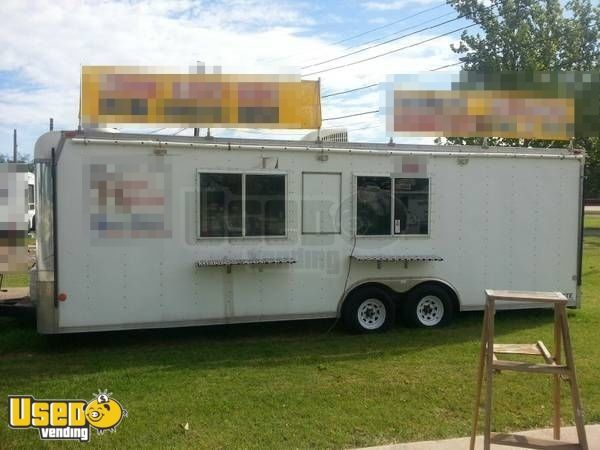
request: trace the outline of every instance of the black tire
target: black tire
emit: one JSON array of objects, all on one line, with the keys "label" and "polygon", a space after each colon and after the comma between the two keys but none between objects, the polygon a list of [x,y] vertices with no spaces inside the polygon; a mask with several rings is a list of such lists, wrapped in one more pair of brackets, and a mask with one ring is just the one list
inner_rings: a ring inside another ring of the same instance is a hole
[{"label": "black tire", "polygon": [[390,296],[384,289],[374,286],[359,289],[350,294],[344,303],[342,311],[342,316],[346,329],[352,332],[359,333],[373,333],[382,332],[388,330],[395,320],[395,306]]},{"label": "black tire", "polygon": [[403,316],[404,320],[408,326],[427,328],[433,328],[448,325],[452,320],[454,313],[454,304],[448,290],[441,286],[433,284],[425,284],[416,287],[409,292],[403,305]]}]

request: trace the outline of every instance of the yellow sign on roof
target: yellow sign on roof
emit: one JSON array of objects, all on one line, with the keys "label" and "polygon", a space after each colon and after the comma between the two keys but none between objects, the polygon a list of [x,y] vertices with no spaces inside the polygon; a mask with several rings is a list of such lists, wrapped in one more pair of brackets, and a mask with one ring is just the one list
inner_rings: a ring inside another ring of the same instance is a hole
[{"label": "yellow sign on roof", "polygon": [[399,135],[484,137],[489,136],[508,138],[524,138],[568,140],[574,136],[575,124],[575,102],[573,98],[552,98],[542,97],[538,92],[524,91],[483,91],[471,90],[447,91],[423,90],[419,91],[403,90],[394,90],[387,120],[387,130]]},{"label": "yellow sign on roof", "polygon": [[149,69],[136,67],[98,66],[83,66],[82,73],[81,119],[84,126],[100,127],[119,124],[168,125],[187,127],[215,127],[315,129],[321,127],[320,85],[318,81],[301,80],[298,75],[257,75],[149,73]]}]

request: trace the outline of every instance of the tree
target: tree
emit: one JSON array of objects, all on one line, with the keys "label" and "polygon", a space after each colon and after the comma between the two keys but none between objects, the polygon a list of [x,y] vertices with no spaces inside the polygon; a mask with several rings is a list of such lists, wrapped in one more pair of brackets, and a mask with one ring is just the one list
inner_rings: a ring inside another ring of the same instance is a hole
[{"label": "tree", "polygon": [[455,53],[466,55],[460,58],[464,70],[491,71],[508,71],[591,70],[599,67],[600,55],[600,6],[592,7],[590,0],[569,0],[564,11],[559,0],[494,0],[487,6],[478,0],[448,0],[449,4],[455,8],[459,14],[479,24],[485,35],[471,34],[465,30],[461,36],[461,41],[458,46],[450,45]]},{"label": "tree", "polygon": [[[34,170],[34,163],[31,158],[30,155],[18,153],[17,156],[17,162],[20,163],[27,163],[28,165],[28,170],[31,172],[35,171]],[[13,163],[12,154],[9,158],[9,155],[0,153],[0,163]]]},{"label": "tree", "polygon": [[[482,32],[471,33],[463,30],[459,46],[451,45],[452,51],[461,55],[462,70],[485,72],[514,71],[592,71],[600,69],[600,6],[592,6],[591,0],[570,0],[562,7],[559,0],[492,0],[491,4],[485,4],[477,0],[448,0],[449,4],[461,15],[479,24]],[[600,139],[596,137],[575,139],[574,146],[585,149],[588,156],[586,162],[586,197],[600,197]],[[492,145],[501,145],[543,147],[566,147],[569,142],[491,138],[488,142]],[[451,144],[481,144],[482,138],[469,138],[451,137],[446,141]]]}]

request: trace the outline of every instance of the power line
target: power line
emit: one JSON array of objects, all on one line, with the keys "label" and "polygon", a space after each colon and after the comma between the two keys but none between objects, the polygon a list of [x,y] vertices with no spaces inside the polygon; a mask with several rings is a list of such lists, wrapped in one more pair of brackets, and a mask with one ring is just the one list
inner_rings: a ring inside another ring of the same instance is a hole
[{"label": "power line", "polygon": [[460,16],[434,25],[426,27],[420,29],[383,42],[359,49],[349,53],[325,60],[321,62],[315,63],[300,68],[304,69],[316,66],[321,65],[351,56],[356,54],[361,53],[380,46],[405,38],[425,31],[430,30],[455,21],[460,20],[464,16]]},{"label": "power line", "polygon": [[379,83],[376,83],[372,84],[347,90],[328,94],[321,96],[322,99],[334,96],[341,95],[352,92],[360,90],[362,90],[374,87],[379,85]]},{"label": "power line", "polygon": [[459,65],[463,64],[463,62],[456,62],[458,63],[454,63],[445,65],[432,69],[429,70],[430,72],[437,71],[442,69]]},{"label": "power line", "polygon": [[349,129],[355,127],[359,127],[371,125],[379,124],[377,118],[373,118],[375,119],[368,121],[364,120],[359,122],[346,123],[344,122],[336,124],[335,125],[336,128],[345,128]]},{"label": "power line", "polygon": [[358,131],[370,129],[377,128],[381,125],[373,125],[371,126],[367,126],[360,128],[348,129],[347,131],[348,133]]},{"label": "power line", "polygon": [[[345,50],[349,50],[371,44],[388,38],[424,25],[431,22],[435,21],[441,18],[449,16],[454,14],[454,11],[447,13],[425,21],[416,24],[368,41],[349,46]],[[347,54],[343,56],[335,57],[321,63],[311,63],[301,68],[308,68],[313,66],[318,65],[358,53],[393,41],[393,40],[390,41],[382,42],[367,49],[355,51]],[[394,39],[397,40],[411,35],[409,34]],[[413,32],[418,33],[419,31]]]},{"label": "power line", "polygon": [[360,60],[348,63],[317,71],[302,75],[305,76],[309,76],[317,74],[323,73],[342,68],[347,67],[358,64],[388,55],[394,53],[414,47],[457,32],[464,30],[480,24],[476,23],[470,25],[458,28],[442,34],[433,37],[428,39],[424,40],[402,47],[395,49],[370,57]]},{"label": "power line", "polygon": [[369,114],[378,113],[380,109],[376,110],[375,110],[358,113],[341,116],[328,118],[323,118],[322,121],[336,120],[345,118],[359,116]]},{"label": "power line", "polygon": [[[305,69],[335,61],[341,59],[387,44],[422,32],[427,31],[464,18],[467,14],[463,14],[452,19],[422,28],[418,30],[400,36],[383,42],[378,43],[374,45],[362,48],[358,50],[325,60],[321,62],[314,63],[300,68]],[[485,8],[490,9],[497,5],[495,1]]]},{"label": "power line", "polygon": [[[363,86],[342,91],[328,94],[321,96],[321,99],[345,94],[361,90],[372,88],[377,86],[381,83],[375,83],[369,85]],[[429,69],[430,72],[437,71],[442,69],[459,65],[463,64],[463,62],[454,63],[445,65],[433,69]]]},{"label": "power line", "polygon": [[[408,20],[430,11],[440,8],[447,5],[447,2],[440,3],[442,4],[425,9],[407,17],[402,18],[381,26],[360,33],[334,42],[329,45],[335,45],[343,43],[348,41],[382,29]],[[267,63],[276,61],[287,60],[294,57],[294,55],[284,57],[271,59],[266,61]]]},{"label": "power line", "polygon": [[[367,85],[338,92],[336,92],[324,95],[321,96],[321,99],[345,94],[361,90],[368,89],[374,87],[379,86],[380,83],[375,83],[373,84]],[[445,65],[437,67],[432,69],[427,70],[431,72],[446,68],[455,66],[463,64],[463,62],[454,63]]]},{"label": "power line", "polygon": [[409,16],[397,20],[381,26],[366,31],[335,42],[330,45],[336,45],[371,33],[405,21],[418,16],[425,13],[439,8],[448,5],[444,1],[443,3],[426,9]]},{"label": "power line", "polygon": [[433,18],[402,29],[396,31],[365,42],[348,47],[348,49],[370,44],[381,40],[415,28],[445,17],[456,13],[452,10],[451,12],[440,15]]}]

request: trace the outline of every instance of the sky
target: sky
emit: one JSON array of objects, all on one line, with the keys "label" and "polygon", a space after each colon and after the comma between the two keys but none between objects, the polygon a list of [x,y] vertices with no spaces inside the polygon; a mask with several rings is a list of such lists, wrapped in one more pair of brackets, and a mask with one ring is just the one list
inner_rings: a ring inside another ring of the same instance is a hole
[{"label": "sky", "polygon": [[[94,1],[56,0],[0,0],[0,9],[3,25],[0,29],[0,153],[12,155],[14,127],[18,130],[19,153],[32,156],[35,140],[48,129],[50,117],[54,118],[55,130],[77,129],[81,65],[125,65],[190,67],[201,61],[208,67],[221,66],[223,73],[301,73],[304,79],[320,79],[322,96],[385,81],[392,74],[424,73],[436,68],[457,63],[459,57],[451,51],[450,44],[459,42],[460,31],[419,44],[423,41],[472,23],[463,18],[429,30],[419,30],[457,17],[457,13],[442,0],[359,0],[337,1],[245,0],[206,1],[202,0],[98,0]],[[383,94],[378,87],[322,98],[323,119],[376,110],[383,106]],[[384,114],[375,113],[335,120],[325,120],[322,128],[345,127],[349,132],[349,140],[360,142],[387,142]],[[225,137],[280,138],[298,139],[310,130],[243,130],[211,129],[211,135]],[[146,130],[159,134],[192,134],[192,129],[171,128],[160,130],[156,127]],[[391,54],[341,68],[335,66],[352,63],[387,52]],[[427,143],[427,138],[403,138],[395,142]],[[351,52],[359,52],[324,64],[318,64]],[[440,72],[457,73],[460,67],[452,66]],[[395,41],[369,48],[365,48],[391,39]],[[415,35],[395,39],[416,31]]]}]

